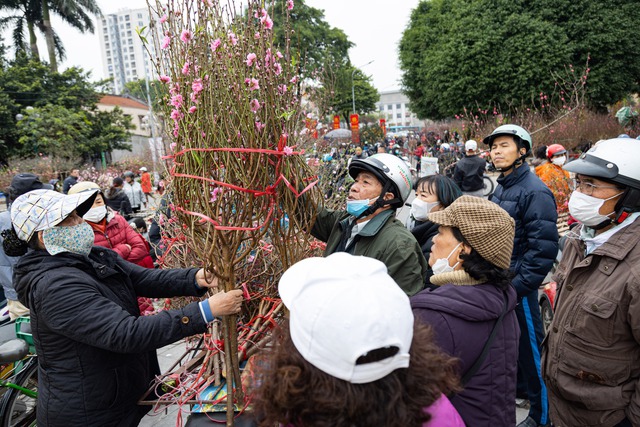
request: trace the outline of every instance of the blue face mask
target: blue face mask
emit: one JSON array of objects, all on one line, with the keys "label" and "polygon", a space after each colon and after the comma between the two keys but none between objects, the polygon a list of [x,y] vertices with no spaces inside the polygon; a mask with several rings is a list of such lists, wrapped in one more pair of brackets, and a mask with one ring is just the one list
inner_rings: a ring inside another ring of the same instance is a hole
[{"label": "blue face mask", "polygon": [[349,214],[357,218],[368,208],[371,201],[370,199],[366,199],[362,200],[347,200],[346,209]]}]

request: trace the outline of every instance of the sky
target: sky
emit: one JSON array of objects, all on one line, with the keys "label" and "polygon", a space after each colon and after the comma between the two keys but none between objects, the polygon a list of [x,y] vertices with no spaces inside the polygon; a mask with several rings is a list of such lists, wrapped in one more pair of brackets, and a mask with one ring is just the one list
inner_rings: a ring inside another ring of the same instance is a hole
[{"label": "sky", "polygon": [[[379,92],[393,91],[400,88],[400,74],[397,49],[402,33],[408,22],[411,10],[417,6],[419,0],[306,0],[307,5],[324,10],[326,21],[332,26],[342,29],[355,45],[349,53],[352,64],[361,68],[364,73],[371,76],[374,85]],[[76,65],[87,71],[92,71],[92,76],[96,81],[105,77],[102,68],[97,29],[95,34],[82,34],[54,18],[52,24],[59,34],[66,49],[67,57],[61,65],[61,69]],[[146,0],[96,0],[105,15],[125,8],[146,8]],[[44,36],[39,34],[41,55],[46,55],[46,48],[43,40]],[[6,45],[11,46],[11,35],[6,31],[3,35]],[[374,62],[365,66],[370,61]]]}]

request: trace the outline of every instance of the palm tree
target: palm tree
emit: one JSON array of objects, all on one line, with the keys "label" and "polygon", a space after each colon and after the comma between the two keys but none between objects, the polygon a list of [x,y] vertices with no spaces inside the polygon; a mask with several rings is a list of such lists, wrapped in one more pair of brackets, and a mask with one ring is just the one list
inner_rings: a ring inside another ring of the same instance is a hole
[{"label": "palm tree", "polygon": [[61,60],[64,58],[64,51],[61,41],[52,28],[50,17],[51,12],[57,15],[65,22],[82,33],[88,32],[93,33],[95,29],[91,15],[102,16],[101,11],[95,0],[32,0],[41,3],[42,18],[41,27],[46,39],[51,70],[57,73],[57,63],[56,52]]},{"label": "palm tree", "polygon": [[[16,53],[30,51],[32,58],[39,61],[39,52],[37,44],[37,38],[35,30],[41,17],[41,10],[39,0],[0,0],[0,11],[11,11],[10,15],[0,18],[0,31],[5,29],[13,24],[12,37]],[[27,49],[27,44],[24,37],[24,29],[26,25],[29,36],[29,49]]]},{"label": "palm tree", "polygon": [[65,51],[61,40],[52,27],[50,17],[52,13],[57,15],[65,22],[82,33],[89,32],[94,33],[94,25],[91,14],[101,16],[101,11],[95,0],[0,0],[0,11],[13,11],[12,15],[0,18],[0,31],[13,24],[13,42],[17,51],[27,51],[24,36],[24,27],[28,29],[30,51],[33,58],[39,60],[39,53],[37,45],[36,28],[44,34],[47,46],[50,67],[52,71],[57,72],[58,59],[64,59]]}]

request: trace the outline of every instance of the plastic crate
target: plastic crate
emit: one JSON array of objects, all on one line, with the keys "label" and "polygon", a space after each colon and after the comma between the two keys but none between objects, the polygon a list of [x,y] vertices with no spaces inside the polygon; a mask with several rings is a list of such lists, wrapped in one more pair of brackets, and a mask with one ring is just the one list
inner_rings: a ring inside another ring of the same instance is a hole
[{"label": "plastic crate", "polygon": [[33,337],[31,333],[30,322],[30,317],[23,316],[25,317],[20,317],[16,319],[15,324],[16,333],[16,337],[25,341],[31,346],[35,345],[34,344]]}]

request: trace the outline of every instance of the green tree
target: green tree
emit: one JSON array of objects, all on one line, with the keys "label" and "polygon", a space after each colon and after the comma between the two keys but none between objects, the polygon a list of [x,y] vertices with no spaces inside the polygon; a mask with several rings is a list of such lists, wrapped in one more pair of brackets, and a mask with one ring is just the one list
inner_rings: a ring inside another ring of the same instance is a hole
[{"label": "green tree", "polygon": [[[413,109],[421,118],[442,119],[461,112],[464,107],[499,107],[503,112],[527,102],[537,104],[540,92],[551,93],[555,86],[554,73],[569,64],[585,65],[589,51],[591,55],[588,99],[594,107],[613,102],[638,86],[640,52],[634,48],[631,39],[622,40],[622,33],[629,31],[640,16],[636,1],[622,0],[612,7],[601,0],[563,1],[559,4],[550,0],[530,2],[511,2],[504,0],[440,0],[426,1],[422,0],[412,14],[399,46],[403,89],[410,99]],[[629,67],[621,71],[623,61]]]},{"label": "green tree", "polygon": [[65,53],[63,43],[51,25],[51,14],[55,14],[66,23],[82,33],[88,32],[94,33],[93,15],[101,17],[101,12],[95,0],[1,0],[0,5],[0,11],[8,11],[9,15],[0,19],[0,29],[6,29],[9,25],[13,27],[12,35],[16,52],[26,52],[27,48],[24,38],[24,30],[26,26],[29,36],[29,50],[33,58],[40,60],[37,44],[36,28],[44,34],[47,46],[49,65],[52,71],[56,72],[58,68],[57,63],[58,59],[64,59]]},{"label": "green tree", "polygon": [[[165,98],[169,94],[167,85],[155,80],[150,80],[149,83],[150,97],[153,109],[156,112],[163,111],[163,106],[166,101]],[[147,90],[147,86],[144,79],[138,79],[125,83],[125,89],[124,94],[127,94],[137,99],[146,104],[148,101]]]},{"label": "green tree", "polygon": [[330,88],[334,95],[331,97],[332,109],[336,114],[340,114],[348,124],[349,123],[349,117],[353,112],[352,84],[353,82],[353,93],[355,96],[355,113],[362,114],[375,110],[379,95],[377,91],[371,83],[371,77],[363,73],[360,69],[353,67],[343,67],[334,71],[335,77]]},{"label": "green tree", "polygon": [[349,65],[348,50],[354,46],[343,30],[331,26],[326,22],[323,10],[307,6],[303,0],[296,0],[294,8],[289,12],[286,7],[286,0],[274,0],[269,3],[274,23],[274,28],[277,44],[283,47],[285,38],[283,22],[284,15],[288,12],[291,18],[292,34],[290,34],[291,44],[291,55],[299,64],[300,74],[303,78],[318,79],[323,68],[336,68]]},{"label": "green tree", "polygon": [[90,130],[90,124],[84,112],[70,110],[60,105],[48,105],[41,107],[27,109],[17,124],[19,141],[23,148],[22,151],[25,155],[29,153],[35,155],[55,153],[58,157],[75,158],[82,154],[77,148],[86,144]]},{"label": "green tree", "polygon": [[[131,127],[131,120],[119,110],[108,112],[98,111],[97,105],[104,82],[92,83],[89,74],[78,68],[70,68],[61,73],[52,72],[46,65],[20,54],[15,60],[8,63],[2,62],[0,69],[0,158],[5,159],[16,156],[32,156],[36,153],[49,153],[54,151],[58,155],[90,158],[103,151],[131,148],[125,143],[129,138],[128,131]],[[76,141],[72,144],[68,141],[70,137]]]}]

